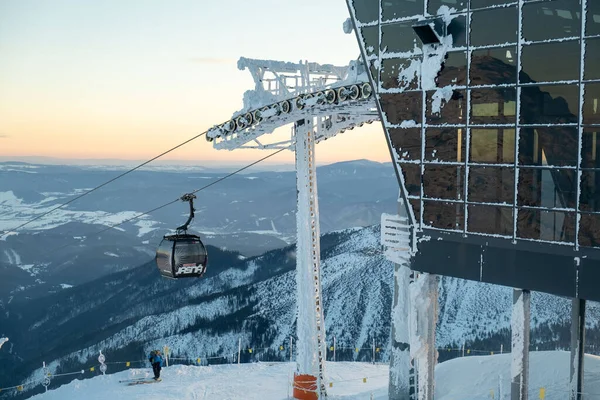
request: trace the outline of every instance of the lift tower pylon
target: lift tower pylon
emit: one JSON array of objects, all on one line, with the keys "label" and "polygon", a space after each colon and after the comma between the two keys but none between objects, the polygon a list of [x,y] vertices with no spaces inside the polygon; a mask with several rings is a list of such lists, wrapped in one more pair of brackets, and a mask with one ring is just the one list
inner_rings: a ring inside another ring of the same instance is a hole
[{"label": "lift tower pylon", "polygon": [[[235,113],[230,120],[215,126],[208,131],[206,137],[216,149],[226,149],[231,150],[239,148],[276,149],[286,148],[295,151],[297,182],[297,248],[296,253],[297,313],[297,366],[294,381],[294,398],[304,400],[326,398],[325,383],[326,337],[320,267],[320,237],[315,152],[315,145],[321,141],[358,126],[379,120],[372,89],[362,63],[354,61],[343,67],[305,62],[296,63],[240,58],[237,68],[250,70],[255,83],[255,89],[244,93],[244,109]],[[292,126],[289,140],[265,143],[269,135],[276,129],[288,125]]]}]

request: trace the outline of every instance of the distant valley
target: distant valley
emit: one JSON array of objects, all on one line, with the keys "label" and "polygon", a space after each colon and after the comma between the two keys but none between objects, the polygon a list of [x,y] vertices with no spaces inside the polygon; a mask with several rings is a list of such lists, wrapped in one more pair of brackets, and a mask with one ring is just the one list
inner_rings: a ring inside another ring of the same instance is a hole
[{"label": "distant valley", "polygon": [[[181,166],[137,171],[37,220],[0,242],[0,273],[5,277],[0,284],[0,305],[17,296],[34,297],[92,280],[110,273],[140,265],[152,259],[162,237],[184,222],[188,214],[187,204],[177,203],[98,235],[97,233],[113,225],[179,198],[183,194],[203,187],[226,175],[226,170]],[[197,193],[196,218],[190,228],[200,234],[206,243],[221,249],[236,251],[243,257],[251,257],[295,242],[296,181],[294,171],[248,171],[244,174],[238,174]],[[11,229],[66,202],[121,173],[113,167],[42,165],[3,161],[0,165],[0,231]],[[398,188],[392,165],[359,160],[318,167],[318,174],[322,232],[378,223],[382,212],[395,212]]]}]

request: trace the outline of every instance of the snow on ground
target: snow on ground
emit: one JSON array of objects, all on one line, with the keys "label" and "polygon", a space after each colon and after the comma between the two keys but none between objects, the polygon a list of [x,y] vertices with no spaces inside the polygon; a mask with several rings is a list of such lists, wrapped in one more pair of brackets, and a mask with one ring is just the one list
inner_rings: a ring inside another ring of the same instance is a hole
[{"label": "snow on ground", "polygon": [[[459,358],[451,361],[439,364],[436,369],[436,400],[450,400],[457,399],[464,400],[510,398],[510,372],[511,354]],[[540,399],[540,388],[545,390],[545,400],[564,400],[569,398],[569,383],[570,353],[566,351],[530,352],[530,374],[529,399]],[[584,390],[586,400],[600,400],[600,356],[585,355],[585,363]]]},{"label": "snow on ground", "polygon": [[[155,384],[128,386],[117,381],[132,378],[151,377],[151,368],[132,369],[115,374],[74,381],[57,389],[32,397],[37,400],[73,400],[77,399],[100,400],[111,398],[138,400],[160,399],[165,400],[237,399],[254,400],[284,400],[291,394],[291,384],[295,363],[272,363],[265,362],[238,365],[192,366],[175,365],[163,369],[161,376],[163,381]],[[439,364],[436,369],[435,400],[476,400],[510,398],[510,354],[489,356],[473,356],[456,359]],[[329,399],[351,400],[366,399],[382,400],[387,399],[388,381],[388,365],[351,362],[327,362],[326,367],[326,386]],[[531,352],[530,357],[530,383],[529,398],[539,399],[540,389],[545,388],[545,400],[563,400],[568,398],[569,361],[570,353],[559,351]],[[585,355],[585,398],[589,400],[600,400],[600,357]]]},{"label": "snow on ground", "polygon": [[[87,400],[103,400],[107,398],[139,400],[199,400],[206,399],[219,400],[230,399],[259,400],[274,400],[287,399],[292,391],[291,383],[296,363],[254,363],[250,364],[205,366],[201,367],[179,365],[163,368],[161,375],[162,381],[158,383],[130,386],[117,382],[124,379],[151,376],[151,369],[135,369],[105,376],[97,376],[91,379],[74,381],[57,389],[31,397],[37,400],[72,400],[85,398]],[[370,398],[371,393],[379,398],[384,395],[382,388],[387,388],[387,366],[358,363],[328,363],[327,368],[334,385],[327,388],[330,399],[340,399],[349,400]],[[367,378],[367,382],[363,383],[363,378]]]},{"label": "snow on ground", "polygon": [[21,258],[19,254],[17,253],[12,249],[9,249],[4,251],[4,253],[8,260],[8,263],[14,265],[20,265],[21,263]]},{"label": "snow on ground", "polygon": [[157,229],[159,229],[160,228],[154,225],[159,225],[159,223],[155,221],[149,220],[138,220],[134,225],[138,226],[139,228],[138,233],[138,237],[142,237],[147,234]]},{"label": "snow on ground", "polygon": [[35,264],[22,264],[21,256],[17,252],[12,249],[4,250],[4,254],[8,260],[8,264],[14,265],[33,276],[36,276],[39,271],[34,270]]},{"label": "snow on ground", "polygon": [[[102,211],[81,211],[66,209],[56,209],[52,214],[33,222],[28,226],[28,230],[38,230],[51,229],[63,225],[67,221],[77,221],[92,224],[98,224],[110,226],[120,223],[126,220],[137,216],[140,213],[132,211],[126,211],[115,213],[110,213]],[[43,202],[35,203],[27,203],[18,197],[11,191],[0,192],[0,231],[12,229],[20,223],[25,222],[38,215],[48,212],[56,206],[55,204],[47,204]],[[143,216],[136,224],[139,228],[139,233],[140,236],[153,230],[157,229],[154,225],[159,223],[147,219],[147,216]],[[76,189],[68,195],[77,195],[85,192],[89,189]],[[66,198],[69,196],[63,193],[61,198]],[[121,228],[114,228],[123,231]]]}]

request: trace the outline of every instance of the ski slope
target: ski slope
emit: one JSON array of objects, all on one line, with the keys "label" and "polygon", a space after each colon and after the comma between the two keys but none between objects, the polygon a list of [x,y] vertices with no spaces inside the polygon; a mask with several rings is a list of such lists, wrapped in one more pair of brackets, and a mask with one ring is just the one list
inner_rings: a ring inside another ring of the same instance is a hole
[{"label": "ski slope", "polygon": [[[287,399],[292,393],[291,384],[295,363],[251,363],[253,364],[207,366],[201,367],[176,365],[163,369],[161,373],[162,382],[131,386],[117,382],[126,378],[153,377],[151,369],[133,369],[111,375],[99,376],[85,380],[78,380],[54,390],[32,397],[37,400],[104,400],[108,399],[147,400],[201,400],[205,399],[218,400],[233,399],[256,400],[274,400]],[[371,392],[381,398],[387,391],[387,365],[378,365],[348,362],[350,363],[331,363],[327,365],[329,378],[333,381],[333,386],[327,389],[333,399],[342,399],[346,400],[370,398]],[[362,382],[367,376],[367,383]]]},{"label": "ski slope", "polygon": [[[291,396],[291,379],[296,363],[252,363],[250,364],[205,366],[201,367],[177,365],[162,369],[162,382],[132,386],[128,386],[117,381],[131,378],[152,377],[151,368],[132,369],[115,374],[74,381],[57,389],[31,397],[36,400],[104,400],[108,398],[134,400],[201,400],[205,399],[220,400],[236,399],[253,400],[283,400]],[[473,356],[456,359],[439,364],[436,369],[435,400],[467,400],[508,399],[510,395],[510,354],[488,356]],[[327,362],[326,367],[327,391],[329,400],[355,400],[362,399],[387,400],[388,365],[347,362]],[[570,353],[562,351],[532,352],[530,356],[530,399],[538,399],[542,387],[545,393],[545,400],[564,400],[568,398],[569,361]],[[600,357],[586,355],[585,366],[585,400],[600,400]]]}]

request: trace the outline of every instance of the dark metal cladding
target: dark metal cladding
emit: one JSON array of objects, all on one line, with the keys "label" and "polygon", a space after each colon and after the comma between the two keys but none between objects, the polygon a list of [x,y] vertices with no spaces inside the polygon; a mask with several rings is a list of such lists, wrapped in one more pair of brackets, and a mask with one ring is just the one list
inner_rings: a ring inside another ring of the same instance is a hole
[{"label": "dark metal cladding", "polygon": [[173,273],[172,264],[173,254],[173,250],[175,242],[167,239],[163,239],[158,248],[156,254],[156,261],[158,269],[162,276],[170,278],[174,278]]}]

